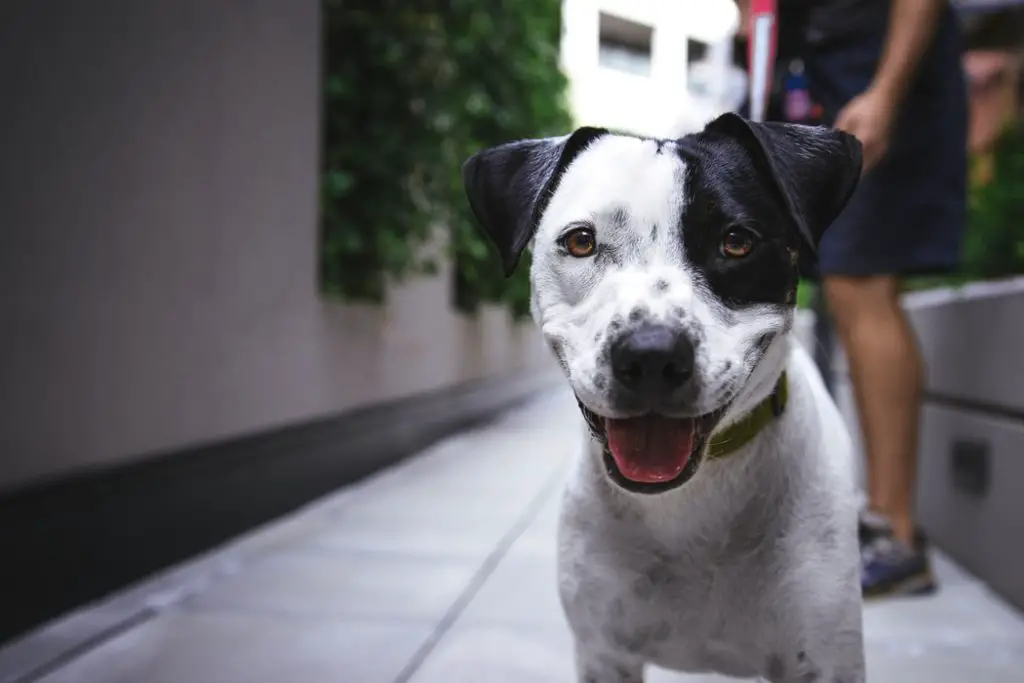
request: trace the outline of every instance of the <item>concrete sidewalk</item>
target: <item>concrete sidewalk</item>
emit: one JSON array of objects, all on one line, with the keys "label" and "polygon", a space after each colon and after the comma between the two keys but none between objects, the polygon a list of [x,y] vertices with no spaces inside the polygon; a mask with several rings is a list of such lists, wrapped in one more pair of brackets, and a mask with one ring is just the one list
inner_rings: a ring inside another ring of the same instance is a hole
[{"label": "concrete sidewalk", "polygon": [[[571,395],[560,393],[542,398],[486,428],[454,437],[401,465],[217,551],[61,620],[0,652],[0,680],[4,683],[282,683],[569,683],[574,681],[569,638],[555,592],[554,534],[561,481],[581,435]],[[938,597],[868,606],[866,616],[871,683],[1020,683],[1024,678],[1024,619],[942,556],[936,558],[943,587]],[[648,681],[708,683],[726,679],[680,676],[652,670]]]}]

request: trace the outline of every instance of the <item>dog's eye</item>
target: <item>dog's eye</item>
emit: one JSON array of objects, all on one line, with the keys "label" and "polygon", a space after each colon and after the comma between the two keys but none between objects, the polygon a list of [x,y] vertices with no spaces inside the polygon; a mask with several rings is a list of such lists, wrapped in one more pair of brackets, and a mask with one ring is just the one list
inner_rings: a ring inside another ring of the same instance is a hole
[{"label": "dog's eye", "polygon": [[578,227],[565,234],[562,239],[562,244],[571,256],[578,258],[583,258],[591,256],[596,251],[596,238],[594,232],[591,228],[583,227]]},{"label": "dog's eye", "polygon": [[735,258],[741,258],[750,254],[758,244],[758,237],[756,233],[745,228],[733,227],[726,232],[721,243],[721,251],[724,256]]}]

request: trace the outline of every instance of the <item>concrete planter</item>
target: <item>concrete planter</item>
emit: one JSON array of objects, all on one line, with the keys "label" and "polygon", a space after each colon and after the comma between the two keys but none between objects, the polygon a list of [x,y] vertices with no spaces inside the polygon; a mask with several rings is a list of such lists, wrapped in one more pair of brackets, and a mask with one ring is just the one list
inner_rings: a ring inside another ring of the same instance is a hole
[{"label": "concrete planter", "polygon": [[[920,341],[927,368],[927,392],[923,410],[919,457],[918,507],[920,520],[936,544],[1010,601],[1024,610],[1024,387],[1024,277],[996,282],[977,283],[959,288],[924,291],[906,295],[905,302]],[[837,401],[850,423],[858,448],[861,442],[845,361],[838,353],[835,364]]]}]

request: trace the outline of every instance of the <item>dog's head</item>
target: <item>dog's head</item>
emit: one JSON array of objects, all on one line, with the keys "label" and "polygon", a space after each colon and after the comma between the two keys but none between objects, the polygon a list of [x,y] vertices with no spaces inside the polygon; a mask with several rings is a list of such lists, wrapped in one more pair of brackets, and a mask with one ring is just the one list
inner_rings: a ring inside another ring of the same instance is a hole
[{"label": "dog's head", "polygon": [[774,383],[785,359],[785,334],[792,327],[800,254],[813,254],[823,233],[844,207],[857,184],[861,169],[861,147],[851,135],[824,128],[773,123],[757,124],[728,113],[709,123],[701,133],[674,140],[656,140],[612,134],[602,129],[582,128],[568,136],[515,142],[482,151],[465,162],[463,175],[471,208],[501,256],[507,275],[513,271],[523,250],[532,243],[532,313],[563,368],[595,435],[606,441],[609,470],[616,482],[632,490],[654,492],[677,486],[694,475],[710,433],[728,413],[741,411],[755,384]]}]

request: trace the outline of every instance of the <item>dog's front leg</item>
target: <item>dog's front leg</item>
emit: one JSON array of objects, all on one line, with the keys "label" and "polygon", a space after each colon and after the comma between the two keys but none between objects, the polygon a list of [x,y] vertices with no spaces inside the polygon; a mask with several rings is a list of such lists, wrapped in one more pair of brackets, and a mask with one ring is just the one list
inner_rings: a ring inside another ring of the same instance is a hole
[{"label": "dog's front leg", "polygon": [[776,655],[768,659],[764,679],[768,683],[865,683],[865,664],[862,650],[855,647],[839,648],[814,652],[799,651],[791,658]]},{"label": "dog's front leg", "polygon": [[644,664],[642,660],[622,656],[616,653],[605,651],[597,651],[577,645],[576,650],[576,667],[578,683],[643,683],[643,670]]}]

